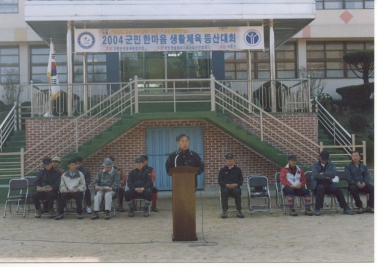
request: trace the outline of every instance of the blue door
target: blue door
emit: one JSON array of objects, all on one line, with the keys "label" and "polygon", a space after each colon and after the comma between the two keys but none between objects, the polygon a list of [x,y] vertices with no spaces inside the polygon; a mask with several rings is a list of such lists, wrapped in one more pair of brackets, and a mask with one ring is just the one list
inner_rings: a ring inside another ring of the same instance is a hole
[{"label": "blue door", "polygon": [[[183,133],[189,136],[190,139],[189,148],[199,154],[203,161],[204,157],[203,127],[157,127],[155,128],[147,128],[146,151],[149,159],[148,164],[154,168],[156,173],[156,179],[155,186],[160,190],[172,190],[172,184],[171,177],[166,173],[165,166],[165,162],[170,154],[178,149],[176,141],[176,136]],[[198,189],[204,189],[204,172],[198,178]]]}]

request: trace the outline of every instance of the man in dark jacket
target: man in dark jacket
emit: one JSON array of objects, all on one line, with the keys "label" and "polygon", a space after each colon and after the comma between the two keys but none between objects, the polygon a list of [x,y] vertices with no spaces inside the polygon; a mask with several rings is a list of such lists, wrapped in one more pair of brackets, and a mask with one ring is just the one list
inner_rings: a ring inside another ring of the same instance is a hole
[{"label": "man in dark jacket", "polygon": [[170,154],[167,160],[165,165],[167,174],[169,175],[169,169],[180,166],[189,166],[196,167],[198,170],[195,181],[195,188],[197,188],[197,175],[201,174],[204,170],[204,164],[202,160],[199,155],[195,152],[189,149],[189,138],[186,134],[182,134],[176,137],[177,144],[179,148],[178,150]]},{"label": "man in dark jacket", "polygon": [[49,218],[51,219],[55,217],[55,213],[53,207],[54,201],[57,197],[60,184],[61,177],[60,172],[53,168],[51,158],[47,157],[42,160],[44,166],[43,170],[39,171],[36,177],[35,184],[35,191],[33,194],[33,198],[35,206],[35,218],[41,218],[42,209],[40,203],[40,201],[44,200],[48,201],[47,202],[49,213]]},{"label": "man in dark jacket", "polygon": [[144,159],[144,168],[148,168],[146,169],[151,173],[152,185],[151,192],[152,190],[153,197],[152,202],[152,206],[151,210],[155,212],[158,212],[157,206],[158,190],[154,185],[156,178],[156,174],[154,168],[148,165],[148,161],[149,159],[147,155],[143,155],[140,157]]},{"label": "man in dark jacket", "polygon": [[135,164],[136,166],[134,170],[130,171],[128,176],[127,183],[129,189],[125,193],[125,199],[129,207],[129,217],[134,217],[134,205],[132,204],[132,200],[137,197],[145,199],[145,203],[143,211],[145,217],[149,216],[149,206],[152,199],[152,193],[151,189],[152,185],[151,174],[146,167],[144,169],[144,159],[140,157],[135,159]]},{"label": "man in dark jacket", "polygon": [[369,197],[365,211],[369,213],[374,213],[374,186],[370,182],[370,176],[369,172],[367,168],[361,161],[361,157],[359,151],[353,151],[351,157],[352,155],[352,161],[345,166],[345,174],[348,184],[348,188],[352,196],[355,200],[355,203],[357,207],[357,213],[359,214],[363,213],[364,209],[363,204],[360,198],[359,193],[361,192],[369,194]]},{"label": "man in dark jacket", "polygon": [[313,190],[316,195],[315,203],[315,207],[314,214],[319,217],[320,213],[320,209],[323,208],[324,196],[326,194],[333,194],[337,199],[339,203],[341,208],[343,208],[343,213],[346,214],[353,215],[354,213],[352,209],[350,209],[345,200],[342,192],[340,188],[336,186],[332,180],[336,175],[337,170],[334,164],[329,159],[329,151],[324,150],[320,153],[320,157],[319,161],[314,162],[312,166],[312,177],[311,190]]},{"label": "man in dark jacket", "polygon": [[234,157],[232,153],[228,153],[225,157],[226,165],[220,170],[218,178],[218,182],[221,188],[221,201],[222,209],[221,218],[227,218],[228,202],[228,198],[230,194],[234,195],[237,212],[237,217],[244,218],[241,209],[242,209],[241,204],[241,196],[242,192],[241,187],[243,183],[243,177],[241,169],[235,165],[235,161]]},{"label": "man in dark jacket", "polygon": [[82,172],[85,178],[85,182],[86,186],[85,194],[86,210],[88,214],[90,214],[92,213],[91,206],[91,192],[89,188],[89,186],[91,182],[91,175],[89,171],[83,167],[82,163],[83,161],[82,157],[78,157],[76,158],[77,170],[81,172]]}]

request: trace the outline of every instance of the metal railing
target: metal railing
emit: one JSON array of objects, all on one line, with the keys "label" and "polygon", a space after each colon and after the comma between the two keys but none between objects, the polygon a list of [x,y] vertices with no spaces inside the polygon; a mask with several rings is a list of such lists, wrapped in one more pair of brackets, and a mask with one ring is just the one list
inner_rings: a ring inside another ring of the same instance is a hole
[{"label": "metal railing", "polygon": [[4,178],[8,179],[12,177],[23,177],[25,176],[24,159],[25,159],[24,152],[24,148],[20,148],[20,152],[14,152],[0,153],[0,179]]},{"label": "metal railing", "polygon": [[0,153],[2,153],[4,144],[7,142],[10,136],[13,132],[14,131],[21,130],[21,117],[19,114],[21,113],[20,108],[20,107],[16,102],[14,105],[8,113],[4,120],[2,122],[0,126]]}]

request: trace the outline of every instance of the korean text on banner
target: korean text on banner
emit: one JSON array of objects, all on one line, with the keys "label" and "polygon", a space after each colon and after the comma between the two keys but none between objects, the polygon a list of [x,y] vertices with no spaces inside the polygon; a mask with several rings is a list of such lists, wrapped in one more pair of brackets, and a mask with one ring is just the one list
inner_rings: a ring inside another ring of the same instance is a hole
[{"label": "korean text on banner", "polygon": [[60,89],[57,70],[55,59],[54,46],[53,42],[51,40],[50,47],[50,51],[48,64],[47,69],[47,76],[49,77],[51,88],[51,99],[53,100],[57,99],[60,95]]}]

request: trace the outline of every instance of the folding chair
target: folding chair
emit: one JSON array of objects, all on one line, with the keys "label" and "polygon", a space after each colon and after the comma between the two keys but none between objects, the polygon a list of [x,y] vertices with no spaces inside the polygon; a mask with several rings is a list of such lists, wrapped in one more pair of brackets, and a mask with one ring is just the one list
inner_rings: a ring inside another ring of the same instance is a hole
[{"label": "folding chair", "polygon": [[[16,203],[23,202],[23,217],[25,217],[26,213],[26,207],[28,195],[28,180],[24,179],[13,179],[9,181],[9,185],[8,194],[5,202],[4,213],[4,219],[6,216],[6,211],[8,202],[18,202]],[[11,203],[10,203],[9,208],[10,213],[13,214],[11,210]],[[19,194],[21,190],[25,190],[23,194]],[[13,215],[22,215],[17,213]]]},{"label": "folding chair", "polygon": [[[34,185],[35,181],[37,178],[34,176],[27,176],[23,178],[27,180],[28,180],[28,187],[34,189]],[[29,210],[30,212],[30,203],[34,202],[33,201],[33,196],[32,194],[28,194],[27,198],[27,202]],[[23,203],[18,202],[17,207],[17,213],[19,210],[19,206]],[[23,193],[23,190],[20,190],[20,195],[26,195],[24,191]]]},{"label": "folding chair", "polygon": [[[268,181],[267,177],[259,174],[257,175],[249,175],[247,178],[248,197],[249,211],[251,215],[253,212],[257,212],[270,211],[270,214],[272,214],[271,199],[269,189]],[[256,199],[257,198],[261,198],[265,199],[265,204],[263,205],[255,205],[253,206],[260,207],[267,207],[264,209],[254,209],[253,211],[252,199]]]},{"label": "folding chair", "polygon": [[[283,210],[284,214],[286,214],[286,205],[288,205],[284,203],[285,197],[284,193],[283,192],[280,180],[280,172],[276,172],[278,173],[275,173],[275,182],[276,198],[276,202],[277,206]],[[295,202],[298,208],[301,209],[301,204],[304,203],[303,197],[295,196]],[[297,200],[298,198],[298,202]]]},{"label": "folding chair", "polygon": [[[136,202],[136,208],[134,212],[135,213],[142,213],[143,211],[143,209],[144,205],[142,205],[144,200],[145,203],[145,199],[141,198],[134,198],[136,199],[132,199]],[[148,213],[150,216],[150,211],[151,207],[150,209],[152,203],[151,202],[149,206],[148,204]]]},{"label": "folding chair", "polygon": [[[310,188],[311,188],[312,176],[311,178],[312,172],[310,171],[306,171],[308,172],[305,172],[306,181],[307,185],[308,188],[311,193],[311,205],[315,206],[315,202],[314,200],[316,195],[315,195],[314,191],[311,191]],[[333,202],[335,207],[336,212],[338,212],[337,203],[334,195],[331,195],[325,194],[325,197],[330,197],[331,201],[330,207],[329,209],[331,210],[333,206]]]},{"label": "folding chair", "polygon": [[342,171],[337,171],[336,177],[337,175],[339,179],[339,181],[337,185],[342,191],[344,196],[344,191],[347,195],[347,203],[349,206],[350,202],[350,194],[348,190],[348,183],[345,176],[345,172],[344,170]]}]

